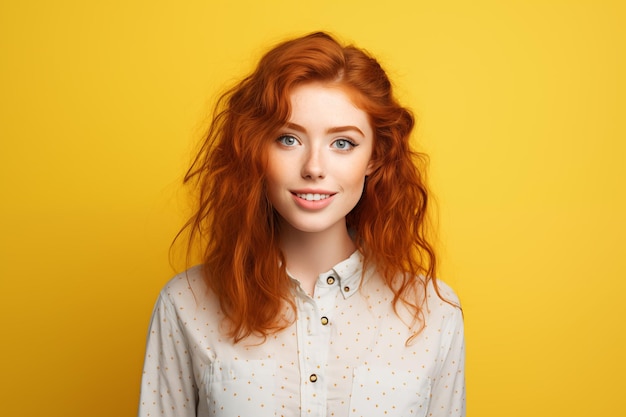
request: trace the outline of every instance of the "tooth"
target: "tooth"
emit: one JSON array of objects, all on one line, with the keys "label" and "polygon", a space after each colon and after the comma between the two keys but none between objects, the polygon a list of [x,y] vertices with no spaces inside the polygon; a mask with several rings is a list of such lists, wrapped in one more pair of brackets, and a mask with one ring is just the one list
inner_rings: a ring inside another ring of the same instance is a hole
[{"label": "tooth", "polygon": [[330,194],[322,194],[314,193],[316,194],[310,193],[297,193],[296,195],[300,198],[304,199],[308,201],[317,201],[330,198]]}]

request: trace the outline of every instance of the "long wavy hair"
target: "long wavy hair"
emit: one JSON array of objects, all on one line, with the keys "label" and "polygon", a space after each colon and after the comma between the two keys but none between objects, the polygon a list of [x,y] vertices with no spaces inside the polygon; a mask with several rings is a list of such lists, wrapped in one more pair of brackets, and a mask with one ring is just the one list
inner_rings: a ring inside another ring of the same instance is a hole
[{"label": "long wavy hair", "polygon": [[401,302],[414,314],[414,323],[423,322],[423,305],[416,301],[415,292],[432,280],[435,284],[436,255],[428,239],[427,212],[429,197],[424,178],[426,156],[411,149],[409,140],[414,124],[413,114],[397,102],[392,93],[392,86],[385,72],[376,60],[366,52],[353,46],[343,46],[329,34],[318,32],[281,43],[266,53],[252,73],[220,97],[214,112],[212,122],[200,149],[185,177],[185,183],[193,184],[197,202],[195,212],[183,228],[189,232],[191,248],[201,244],[207,285],[217,296],[230,325],[229,334],[235,343],[253,334],[264,336],[285,328],[293,315],[285,314],[285,306],[295,309],[290,278],[286,274],[284,257],[279,247],[278,215],[267,198],[265,172],[268,147],[290,116],[290,93],[296,86],[309,82],[321,82],[339,86],[349,93],[356,105],[368,114],[374,131],[373,172],[367,177],[363,197],[347,217],[347,225],[354,233],[355,244],[363,255],[366,266],[373,265],[394,294],[393,305],[395,310]]}]

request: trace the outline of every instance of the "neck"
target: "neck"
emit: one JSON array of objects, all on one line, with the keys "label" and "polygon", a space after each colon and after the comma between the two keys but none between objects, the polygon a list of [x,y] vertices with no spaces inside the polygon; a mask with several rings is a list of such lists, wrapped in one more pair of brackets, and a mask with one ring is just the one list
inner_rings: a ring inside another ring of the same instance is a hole
[{"label": "neck", "polygon": [[281,248],[286,260],[287,268],[294,278],[299,280],[303,289],[312,296],[318,275],[329,270],[339,262],[347,258],[355,251],[356,247],[349,235],[345,223],[341,223],[325,231],[312,233],[299,231],[284,222],[281,226]]}]

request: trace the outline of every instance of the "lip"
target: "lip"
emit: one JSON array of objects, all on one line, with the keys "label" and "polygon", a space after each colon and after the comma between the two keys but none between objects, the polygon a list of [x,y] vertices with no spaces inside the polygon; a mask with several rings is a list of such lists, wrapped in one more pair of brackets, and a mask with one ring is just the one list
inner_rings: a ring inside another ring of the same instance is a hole
[{"label": "lip", "polygon": [[[306,210],[319,210],[324,208],[331,204],[336,194],[336,192],[326,190],[314,189],[300,189],[298,190],[290,190],[291,194],[296,204],[300,207]],[[310,199],[303,198],[305,195]]]}]

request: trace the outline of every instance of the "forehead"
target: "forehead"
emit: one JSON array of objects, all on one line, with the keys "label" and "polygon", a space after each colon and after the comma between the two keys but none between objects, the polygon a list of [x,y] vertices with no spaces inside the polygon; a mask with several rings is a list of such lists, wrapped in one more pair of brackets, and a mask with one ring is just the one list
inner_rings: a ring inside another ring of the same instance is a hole
[{"label": "forehead", "polygon": [[289,96],[290,108],[290,122],[329,123],[344,123],[348,121],[366,128],[371,131],[371,125],[368,114],[355,103],[354,96],[348,89],[339,85],[320,83],[307,83],[295,87],[291,92]]}]

